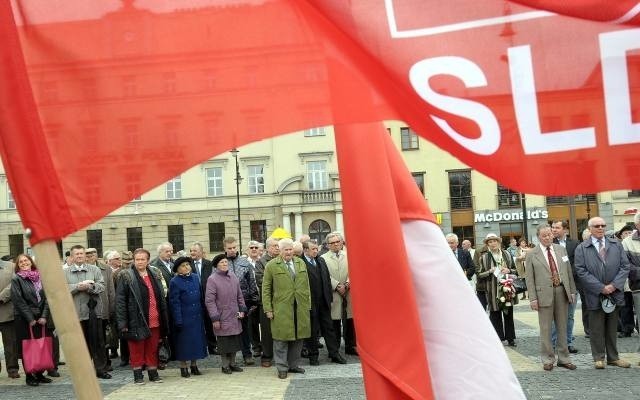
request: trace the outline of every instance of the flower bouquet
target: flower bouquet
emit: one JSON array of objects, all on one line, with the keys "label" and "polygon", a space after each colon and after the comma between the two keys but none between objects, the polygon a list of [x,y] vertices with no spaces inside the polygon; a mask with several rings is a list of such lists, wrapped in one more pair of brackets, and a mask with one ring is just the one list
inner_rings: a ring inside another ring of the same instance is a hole
[{"label": "flower bouquet", "polygon": [[516,296],[516,289],[513,283],[513,278],[508,275],[499,278],[498,280],[497,301],[498,307],[502,312],[508,313],[509,307],[513,306],[513,300]]}]

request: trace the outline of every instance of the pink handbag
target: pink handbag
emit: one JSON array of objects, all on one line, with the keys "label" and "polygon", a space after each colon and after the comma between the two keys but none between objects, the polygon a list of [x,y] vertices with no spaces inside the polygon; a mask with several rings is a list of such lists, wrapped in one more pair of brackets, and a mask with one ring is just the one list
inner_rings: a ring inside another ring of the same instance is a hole
[{"label": "pink handbag", "polygon": [[42,324],[42,337],[34,340],[33,327],[29,327],[31,338],[22,340],[22,355],[25,372],[30,374],[40,372],[54,368],[52,353],[52,337],[45,337],[45,326]]}]

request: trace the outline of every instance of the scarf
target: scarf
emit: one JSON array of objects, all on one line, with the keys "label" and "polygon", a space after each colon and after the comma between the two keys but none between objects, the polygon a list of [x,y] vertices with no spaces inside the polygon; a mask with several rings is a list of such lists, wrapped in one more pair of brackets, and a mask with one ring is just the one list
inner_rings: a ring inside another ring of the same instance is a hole
[{"label": "scarf", "polygon": [[28,271],[22,270],[16,273],[24,279],[27,279],[32,282],[35,288],[35,291],[38,302],[42,301],[41,300],[40,292],[42,289],[42,283],[40,277],[39,271],[35,270],[30,270]]}]

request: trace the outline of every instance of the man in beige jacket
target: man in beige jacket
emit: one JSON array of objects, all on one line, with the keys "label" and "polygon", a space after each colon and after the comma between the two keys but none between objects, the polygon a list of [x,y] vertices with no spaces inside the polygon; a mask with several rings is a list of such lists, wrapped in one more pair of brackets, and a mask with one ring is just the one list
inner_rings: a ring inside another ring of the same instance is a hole
[{"label": "man in beige jacket", "polygon": [[331,315],[339,349],[342,336],[344,336],[346,354],[357,355],[356,344],[355,330],[353,321],[347,255],[344,249],[344,241],[342,235],[337,232],[333,232],[327,235],[326,241],[330,250],[321,256],[326,262],[331,278],[331,284],[333,291],[333,299],[331,307]]}]

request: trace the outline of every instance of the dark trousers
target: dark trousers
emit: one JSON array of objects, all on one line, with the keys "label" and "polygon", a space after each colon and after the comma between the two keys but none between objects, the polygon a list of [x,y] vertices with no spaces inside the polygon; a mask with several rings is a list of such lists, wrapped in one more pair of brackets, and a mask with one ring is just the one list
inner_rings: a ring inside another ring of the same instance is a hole
[{"label": "dark trousers", "polygon": [[331,318],[330,308],[324,307],[322,308],[314,308],[310,311],[311,323],[311,337],[304,340],[304,345],[308,352],[309,358],[317,358],[319,354],[319,350],[317,345],[319,338],[319,332],[324,338],[329,356],[332,357],[339,355],[339,342],[336,338],[333,322]]},{"label": "dark trousers", "polygon": [[262,347],[260,333],[260,320],[259,311],[257,308],[248,316],[251,338],[252,350],[257,353],[262,353]]},{"label": "dark trousers", "polygon": [[620,307],[618,327],[617,330],[622,333],[626,335],[630,335],[634,331],[635,327],[635,318],[634,309],[633,296],[632,292],[624,292],[625,305]]},{"label": "dark trousers", "polygon": [[589,310],[589,319],[591,331],[590,336],[590,341],[593,359],[595,361],[604,361],[606,355],[607,361],[611,362],[619,359],[617,347],[617,326],[619,314],[619,307],[617,306],[615,310],[608,314],[601,309],[593,310]]},{"label": "dark trousers", "polygon": [[217,346],[217,342],[216,337],[213,331],[212,323],[208,314],[206,307],[203,307],[203,317],[205,329],[206,341],[209,354],[214,354]]},{"label": "dark trousers", "polygon": [[260,305],[258,311],[260,322],[261,341],[262,349],[262,361],[271,361],[273,358],[273,341],[271,331],[271,321],[267,318],[262,305]]},{"label": "dark trousers", "polygon": [[581,303],[582,319],[583,325],[583,329],[586,335],[590,335],[589,313],[586,307],[586,299],[584,290],[581,288],[577,288],[578,292],[580,296]]},{"label": "dark trousers", "polygon": [[251,348],[251,344],[249,328],[248,318],[242,318],[241,321],[242,328],[241,339],[242,350],[243,358],[248,358],[252,357]]},{"label": "dark trousers", "polygon": [[57,334],[52,336],[52,349],[54,365],[54,370],[57,370],[60,360],[60,345],[58,335],[57,337]]},{"label": "dark trousers", "polygon": [[[105,349],[105,341],[102,327],[100,325],[102,320],[98,320],[98,329],[93,333],[96,337],[92,339],[88,336],[92,333],[89,332],[89,320],[84,320],[80,321],[86,343],[91,357],[93,361],[94,367],[97,373],[102,373],[106,372],[107,360]],[[92,346],[91,343],[95,343],[95,346]]]},{"label": "dark trousers", "polygon": [[513,315],[513,307],[507,307],[508,312],[498,311],[490,311],[490,320],[499,337],[501,341],[508,340],[510,341],[516,339],[515,333],[515,329]]},{"label": "dark trousers", "polygon": [[129,350],[128,341],[124,339],[120,338],[119,340],[120,344],[120,357],[121,361],[128,362],[129,362],[130,358],[130,354]]},{"label": "dark trousers", "polygon": [[343,335],[344,336],[345,346],[345,351],[353,350],[356,346],[356,340],[354,324],[352,318],[347,318],[343,320],[333,320],[333,327],[336,338],[336,342],[339,349]]},{"label": "dark trousers", "polygon": [[486,312],[488,303],[487,300],[486,292],[484,291],[477,291],[476,294],[479,301],[481,305],[484,312]]},{"label": "dark trousers", "polygon": [[2,337],[7,372],[16,372],[19,370],[18,359],[18,346],[14,321],[9,321],[0,323],[0,333]]}]

